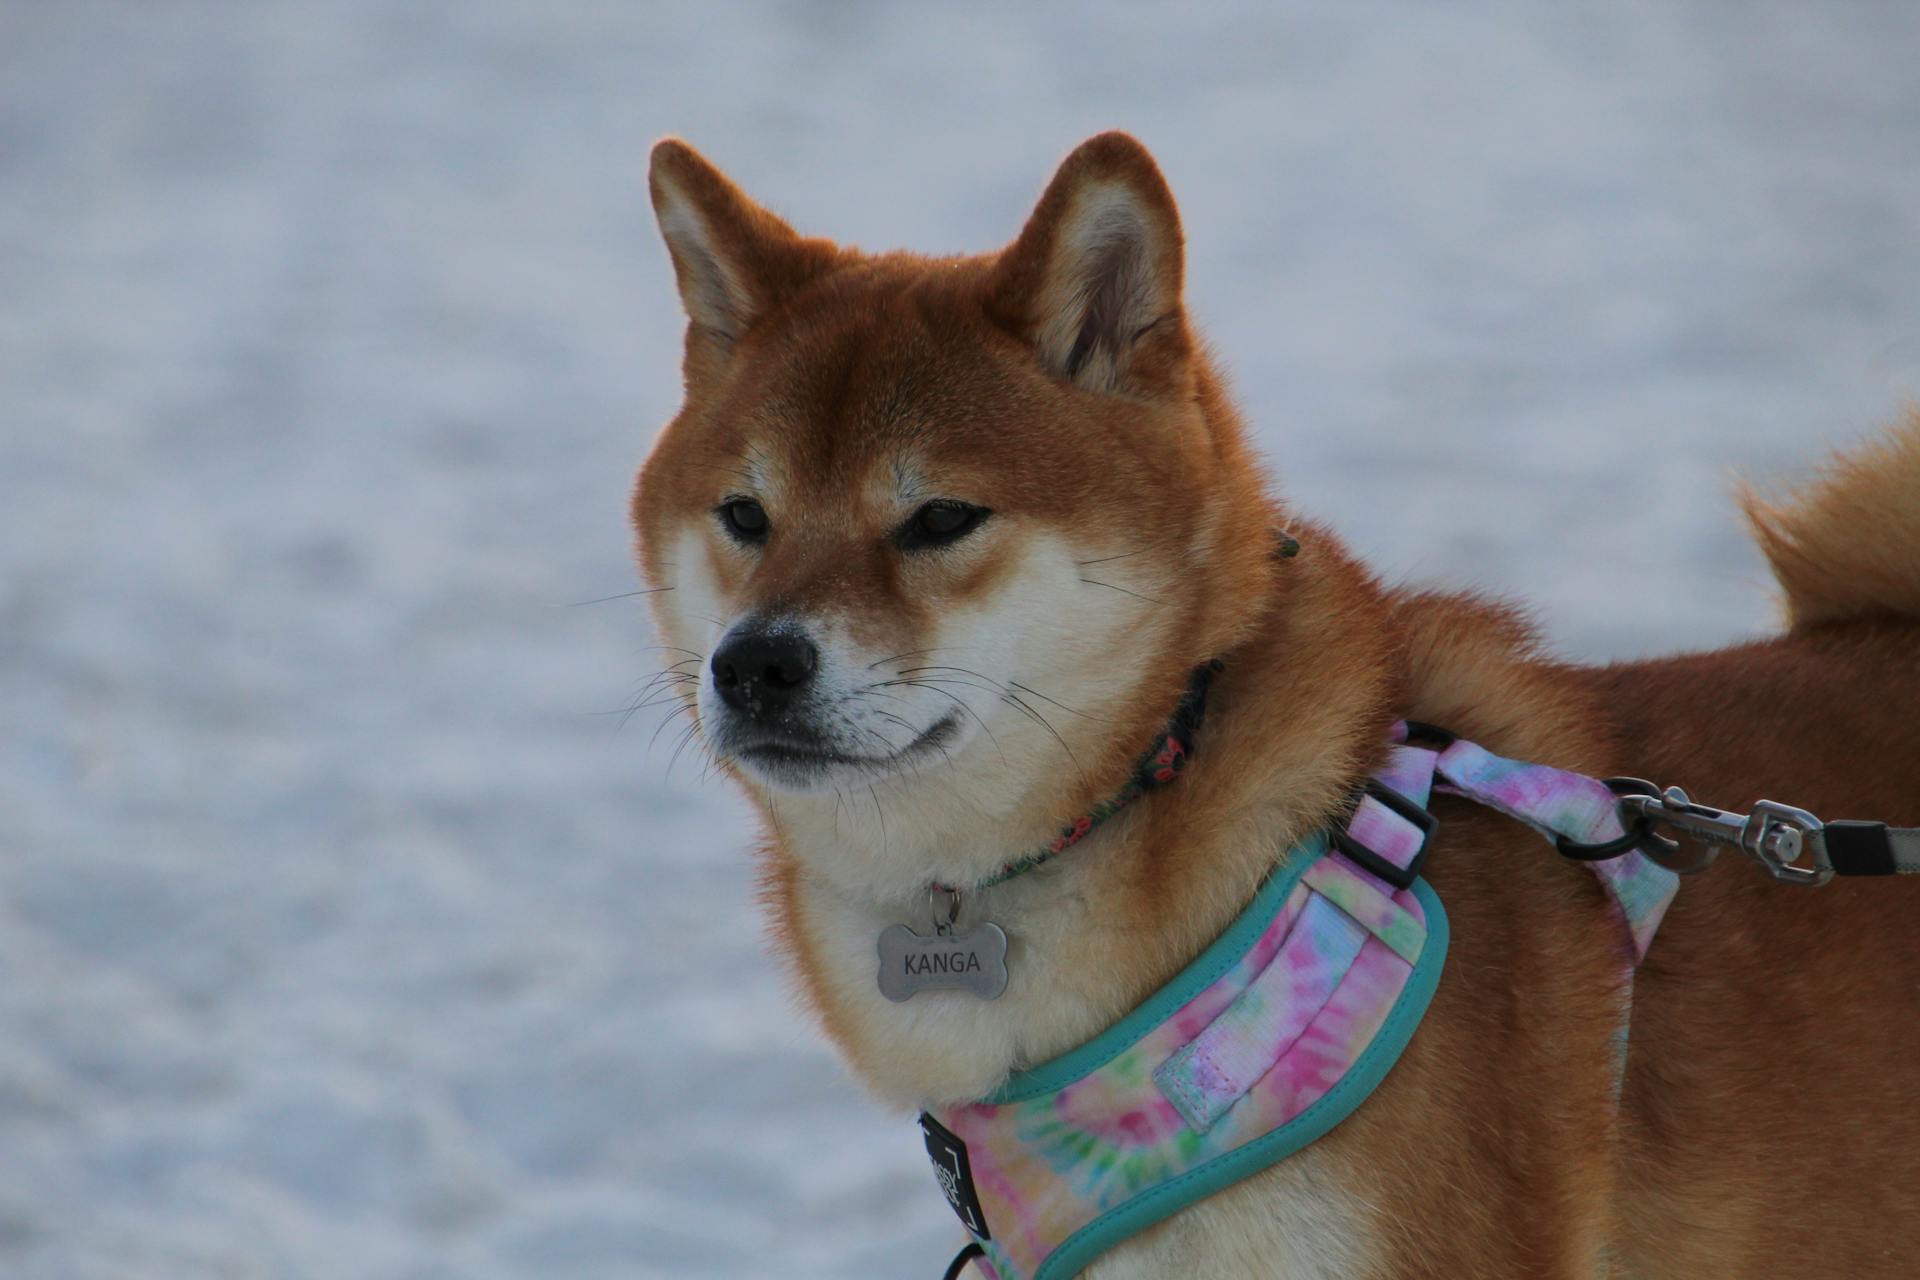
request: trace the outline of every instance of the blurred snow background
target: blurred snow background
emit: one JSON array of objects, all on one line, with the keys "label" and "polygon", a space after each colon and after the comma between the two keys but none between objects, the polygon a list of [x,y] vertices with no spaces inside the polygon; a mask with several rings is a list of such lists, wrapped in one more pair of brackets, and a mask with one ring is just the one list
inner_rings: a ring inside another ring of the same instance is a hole
[{"label": "blurred snow background", "polygon": [[1098,128],[1131,127],[1160,152],[1189,221],[1192,294],[1290,491],[1395,575],[1491,587],[1537,600],[1565,652],[1593,659],[1732,640],[1767,625],[1768,595],[1723,493],[1730,470],[1786,478],[1920,392],[1920,13],[1913,4],[1201,5],[726,5],[4,0],[0,16],[0,1273],[10,1277],[930,1277],[954,1238],[909,1126],[861,1100],[794,1009],[760,947],[742,806],[614,715],[649,669],[639,603],[568,604],[632,589],[623,507],[631,470],[676,402],[679,318],[644,199],[644,152],[658,134],[681,132],[804,229],[875,246],[984,250],[1009,239],[1064,149]]}]

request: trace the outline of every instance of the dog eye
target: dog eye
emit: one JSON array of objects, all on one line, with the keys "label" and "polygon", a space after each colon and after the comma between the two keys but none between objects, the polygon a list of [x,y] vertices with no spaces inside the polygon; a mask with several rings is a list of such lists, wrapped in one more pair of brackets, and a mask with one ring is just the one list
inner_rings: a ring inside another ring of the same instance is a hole
[{"label": "dog eye", "polygon": [[725,502],[717,509],[717,513],[727,531],[738,540],[747,543],[757,543],[764,541],[769,529],[769,522],[763,507],[753,499],[735,498]]},{"label": "dog eye", "polygon": [[906,550],[945,545],[958,540],[974,530],[991,513],[985,508],[951,500],[941,500],[924,504],[895,535],[897,543]]}]

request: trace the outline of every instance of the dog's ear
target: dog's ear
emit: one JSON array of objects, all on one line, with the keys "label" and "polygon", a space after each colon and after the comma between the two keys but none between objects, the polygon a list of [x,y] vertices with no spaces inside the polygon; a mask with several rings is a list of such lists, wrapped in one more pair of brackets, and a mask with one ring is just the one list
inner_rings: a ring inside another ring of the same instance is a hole
[{"label": "dog's ear", "polygon": [[1170,190],[1146,147],[1124,132],[1107,132],[1084,142],[1063,161],[1020,236],[1003,252],[990,284],[988,307],[996,321],[1033,344],[1046,368],[1089,389],[1149,394],[1167,389],[1190,348],[1182,308],[1183,245],[1178,213]]},{"label": "dog's ear", "polygon": [[703,337],[727,350],[779,299],[829,267],[837,251],[828,241],[800,238],[788,224],[750,199],[719,170],[686,143],[670,137],[656,144],[651,153],[649,189],[659,226],[671,256],[682,301],[692,327],[689,337]]}]

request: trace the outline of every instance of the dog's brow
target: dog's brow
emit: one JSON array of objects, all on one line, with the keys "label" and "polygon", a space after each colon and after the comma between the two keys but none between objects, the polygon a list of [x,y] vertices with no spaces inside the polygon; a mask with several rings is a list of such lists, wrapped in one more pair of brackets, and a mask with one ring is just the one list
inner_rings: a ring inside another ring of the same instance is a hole
[{"label": "dog's brow", "polygon": [[736,477],[744,486],[746,492],[765,495],[779,481],[765,449],[750,441],[719,448],[714,455],[715,461],[709,464],[713,470]]},{"label": "dog's brow", "polygon": [[926,480],[913,460],[901,455],[895,455],[890,462],[894,483],[894,497],[904,505],[910,505],[919,501],[927,494]]}]

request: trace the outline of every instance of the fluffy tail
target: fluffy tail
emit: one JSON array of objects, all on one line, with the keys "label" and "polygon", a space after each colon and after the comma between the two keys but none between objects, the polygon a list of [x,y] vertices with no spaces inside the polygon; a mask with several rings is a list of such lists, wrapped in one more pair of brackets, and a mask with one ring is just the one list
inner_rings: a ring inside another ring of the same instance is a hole
[{"label": "fluffy tail", "polygon": [[1795,627],[1852,619],[1896,616],[1920,620],[1920,406],[1915,406],[1892,432],[1857,449],[1837,456],[1816,481],[1780,502],[1767,502],[1749,490],[1740,495],[1746,515],[1785,595],[1789,619]]}]

